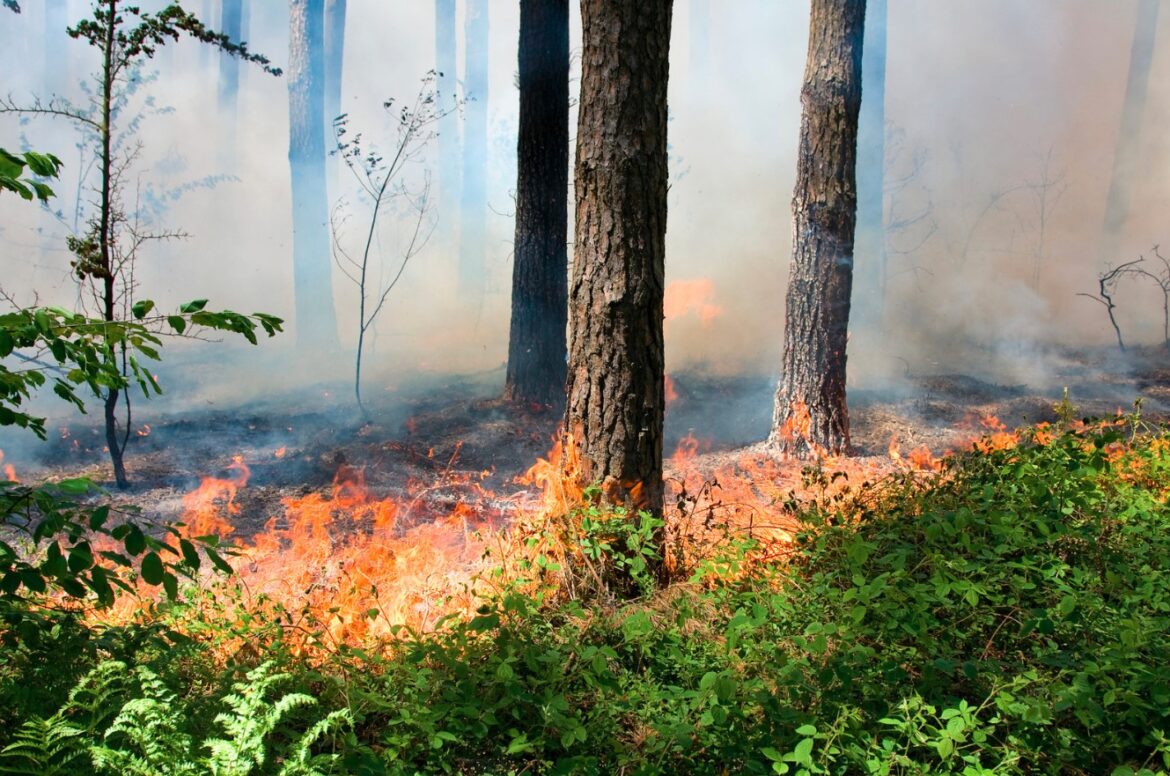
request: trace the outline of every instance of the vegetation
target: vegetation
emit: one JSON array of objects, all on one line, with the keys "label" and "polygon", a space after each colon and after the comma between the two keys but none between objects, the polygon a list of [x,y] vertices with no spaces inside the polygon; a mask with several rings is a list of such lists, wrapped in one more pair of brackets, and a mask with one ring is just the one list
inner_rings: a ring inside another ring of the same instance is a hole
[{"label": "vegetation", "polygon": [[[271,621],[251,619],[249,649],[217,657],[213,639],[181,637],[166,630],[189,615],[183,604],[160,609],[157,631],[62,629],[0,657],[0,708],[6,709],[0,772],[50,772],[86,762],[99,772],[199,773],[235,755],[223,773],[615,773],[680,772],[934,774],[1086,773],[1170,773],[1170,641],[1170,509],[1170,433],[1131,419],[1123,423],[1036,430],[1016,447],[958,455],[928,479],[909,474],[797,506],[805,526],[786,565],[750,563],[751,542],[736,542],[724,562],[704,565],[688,583],[655,590],[650,576],[638,598],[570,596],[517,581],[496,586],[473,618],[450,620],[432,635],[402,631],[388,649],[341,648],[310,659],[289,652]],[[611,542],[596,512],[579,513],[589,555],[630,564],[629,535]],[[75,668],[74,687],[36,682],[49,656]],[[806,476],[827,484],[832,475],[810,468]],[[104,717],[85,710],[101,694]],[[104,663],[114,657],[134,668]]]}]

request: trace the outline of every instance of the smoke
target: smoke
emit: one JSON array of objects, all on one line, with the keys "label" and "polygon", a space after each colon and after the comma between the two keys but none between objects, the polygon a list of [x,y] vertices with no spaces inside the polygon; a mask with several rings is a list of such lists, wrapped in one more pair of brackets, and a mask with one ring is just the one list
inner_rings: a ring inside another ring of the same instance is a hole
[{"label": "smoke", "polygon": [[[975,370],[1000,379],[1039,384],[1053,379],[1048,357],[1056,346],[1108,346],[1112,334],[1100,308],[1075,293],[1094,290],[1099,264],[1097,250],[1126,80],[1137,0],[950,0],[894,0],[890,3],[887,75],[887,220],[910,220],[888,234],[891,251],[885,298],[858,287],[858,304],[880,304],[874,324],[851,332],[851,381],[864,387],[895,379],[905,372]],[[790,208],[807,33],[807,3],[747,1],[708,7],[706,28],[694,29],[691,18],[703,18],[704,0],[676,0],[670,92],[671,189],[667,250],[667,283],[708,284],[707,316],[685,311],[667,324],[667,369],[768,375],[778,367],[791,236]],[[158,222],[191,237],[146,249],[138,271],[141,293],[166,306],[204,296],[215,306],[293,316],[286,82],[243,65],[236,128],[216,111],[218,61],[187,41],[160,54],[149,66],[161,75],[139,95],[174,111],[146,118],[139,138],[144,145],[126,194],[132,202],[152,197],[166,207]],[[486,259],[482,305],[468,305],[457,290],[459,213],[434,211],[435,234],[388,299],[366,357],[371,391],[414,372],[501,372],[506,355],[515,173],[517,4],[490,3]],[[433,4],[350,0],[341,105],[352,128],[383,148],[392,145],[394,122],[381,108],[387,97],[409,102],[434,63]],[[11,197],[0,197],[3,286],[22,300],[73,304],[77,299],[62,238],[73,227],[78,175],[86,168],[73,129],[54,121],[0,116],[0,142],[56,152],[68,165],[58,189],[61,220]],[[0,49],[6,89],[18,102],[54,83],[65,83],[70,100],[85,101],[79,82],[97,66],[95,52],[45,27],[45,14],[32,6],[23,15],[0,15]],[[1170,140],[1156,130],[1170,119],[1170,99],[1151,89],[1141,141],[1144,174],[1135,180],[1119,263],[1163,240],[1170,189],[1159,174],[1170,157]],[[1158,296],[1134,284],[1121,289],[1122,323],[1134,343],[1161,339],[1161,310]],[[283,3],[251,3],[250,47],[285,65],[289,46]],[[336,269],[332,286],[343,348],[352,348],[358,326],[354,290]],[[411,224],[391,214],[377,234],[386,272],[397,266]],[[299,373],[290,365],[287,374],[231,377],[235,387],[322,380],[320,369]],[[351,203],[351,226],[365,215],[347,172],[338,171],[339,192]],[[458,79],[463,80],[465,46],[462,1],[456,30]],[[439,170],[434,144],[426,161],[407,172],[416,181]],[[1155,84],[1169,76],[1170,62],[1159,48],[1150,77]],[[218,174],[235,178],[209,187],[189,185]],[[69,21],[80,19],[87,3],[70,0]],[[1048,181],[1051,199],[1043,209],[1036,191]],[[579,14],[573,9],[571,41],[580,41]],[[572,91],[575,100],[580,63],[574,58]],[[335,379],[348,378],[340,355]],[[209,346],[179,342],[179,351]]]}]

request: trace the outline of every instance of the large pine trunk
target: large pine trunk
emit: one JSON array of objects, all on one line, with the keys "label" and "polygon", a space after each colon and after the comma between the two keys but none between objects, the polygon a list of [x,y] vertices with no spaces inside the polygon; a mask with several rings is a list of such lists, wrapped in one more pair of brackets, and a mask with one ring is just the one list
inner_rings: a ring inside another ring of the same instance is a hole
[{"label": "large pine trunk", "polygon": [[812,0],[808,52],[802,96],[802,117],[793,210],[794,222],[792,259],[786,301],[786,324],[782,372],[777,394],[770,443],[778,451],[803,457],[824,452],[835,454],[848,450],[850,440],[846,396],[846,355],[853,263],[853,248],[857,206],[856,157],[865,10],[865,0]]},{"label": "large pine trunk", "polygon": [[508,399],[563,405],[566,367],[567,273],[567,246],[569,21],[568,0],[521,0],[519,48],[520,99],[515,237],[510,334],[505,394]]},{"label": "large pine trunk", "polygon": [[583,48],[575,175],[576,213],[574,259],[570,292],[570,344],[566,425],[582,457],[583,477],[602,484],[606,501],[661,512],[663,499],[662,466],[662,432],[664,401],[663,306],[664,280],[664,244],[667,209],[667,82],[672,0],[582,0]]},{"label": "large pine trunk", "polygon": [[325,176],[325,146],[322,120],[324,105],[324,0],[289,0],[289,31],[290,49],[288,77],[289,107],[289,157],[292,182],[294,287],[297,341],[312,352],[336,347],[338,341],[331,283],[332,263],[328,227],[328,211]]}]

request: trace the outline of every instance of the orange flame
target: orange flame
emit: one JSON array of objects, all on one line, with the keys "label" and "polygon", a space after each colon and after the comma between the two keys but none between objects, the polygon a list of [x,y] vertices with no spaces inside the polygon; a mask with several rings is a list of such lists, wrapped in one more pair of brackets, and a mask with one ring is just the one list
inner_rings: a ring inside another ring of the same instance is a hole
[{"label": "orange flame", "polygon": [[2,464],[2,470],[4,475],[4,479],[9,482],[19,482],[14,467],[11,463],[3,464],[4,456],[3,450],[0,450],[0,464]]},{"label": "orange flame", "polygon": [[674,403],[679,397],[675,382],[668,373],[664,377],[664,399],[667,407]]},{"label": "orange flame", "polygon": [[692,312],[698,317],[702,325],[706,327],[723,314],[723,308],[714,303],[715,291],[713,282],[707,278],[675,281],[667,285],[664,294],[664,317],[668,321],[680,318]]}]

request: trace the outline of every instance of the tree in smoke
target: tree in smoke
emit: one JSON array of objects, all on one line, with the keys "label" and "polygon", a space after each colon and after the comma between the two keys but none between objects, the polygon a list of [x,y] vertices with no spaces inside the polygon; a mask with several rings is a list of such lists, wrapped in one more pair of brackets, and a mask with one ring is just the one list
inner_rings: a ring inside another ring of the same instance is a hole
[{"label": "tree in smoke", "polygon": [[[327,138],[332,136],[334,123],[341,114],[341,98],[343,74],[346,14],[346,0],[326,0],[325,8],[324,47],[324,125]],[[337,166],[327,160],[328,188],[331,193],[331,201],[336,195],[337,182],[336,178]]]},{"label": "tree in smoke", "polygon": [[[172,2],[154,14],[118,0],[97,0],[90,16],[68,30],[69,37],[83,41],[96,50],[101,57],[88,109],[80,109],[59,98],[24,106],[0,98],[0,113],[50,116],[72,120],[94,147],[94,210],[84,233],[66,238],[74,260],[70,263],[84,304],[93,304],[94,317],[112,325],[146,318],[154,303],[136,299],[135,265],[139,250],[145,243],[182,236],[175,232],[151,233],[144,230],[139,213],[129,211],[123,204],[124,185],[141,147],[134,137],[138,119],[124,115],[131,97],[141,84],[141,67],[165,46],[186,36],[229,55],[258,64],[271,74],[281,74],[263,57],[249,52],[246,46],[206,27],[201,20]],[[115,325],[106,337],[105,359],[124,379],[101,390],[107,446],[118,487],[129,486],[123,457],[131,435],[130,394],[126,389],[132,376],[146,394],[160,390],[152,374],[138,364],[127,341],[114,342]],[[212,314],[203,310],[208,300],[199,300],[181,309],[182,314],[202,314],[208,322]],[[263,316],[270,334],[275,332],[272,316]],[[172,327],[181,335],[188,325],[181,321]],[[124,409],[125,422],[119,429],[118,408]],[[241,317],[233,313],[223,320],[238,323]],[[149,356],[154,350],[149,346],[137,349]]]},{"label": "tree in smoke", "polygon": [[466,102],[464,125],[461,203],[460,260],[459,281],[462,295],[477,305],[481,303],[485,280],[485,238],[487,205],[486,182],[488,103],[488,35],[489,31],[488,0],[467,0],[465,11],[465,55],[464,98]]},{"label": "tree in smoke", "polygon": [[567,300],[567,245],[569,23],[568,0],[522,0],[520,7],[519,67],[520,103],[514,259],[510,334],[505,393],[508,399],[557,404],[563,401],[565,380]]},{"label": "tree in smoke", "polygon": [[1122,230],[1129,213],[1130,190],[1139,167],[1138,148],[1147,99],[1150,73],[1154,55],[1160,0],[1140,0],[1137,13],[1125,95],[1102,231],[1099,258],[1104,264],[1113,261],[1117,252]]},{"label": "tree in smoke", "polygon": [[[225,124],[231,141],[225,144],[226,157],[230,160],[234,159],[236,123],[240,78],[240,69],[238,59],[221,52],[219,64],[218,99],[220,118]],[[220,27],[222,32],[234,40],[242,40],[243,0],[222,0],[220,12]]]},{"label": "tree in smoke", "polygon": [[[429,173],[424,173],[421,184],[413,185],[406,177],[407,168],[417,163],[435,134],[434,126],[455,107],[442,108],[437,101],[435,91],[436,75],[432,72],[425,77],[413,105],[397,107],[394,99],[387,100],[382,106],[398,122],[397,143],[385,153],[364,143],[360,133],[349,134],[349,117],[341,114],[335,122],[336,151],[360,187],[370,211],[359,253],[347,250],[341,235],[345,203],[339,203],[331,220],[335,261],[340,271],[357,289],[358,315],[354,383],[354,392],[359,411],[366,412],[361,393],[364,346],[393,289],[401,279],[408,263],[423,250],[434,228],[434,221],[428,222],[430,183]],[[409,238],[402,247],[397,268],[386,271],[375,246],[380,219],[393,205],[402,203],[410,222],[408,226]]]},{"label": "tree in smoke", "polygon": [[862,53],[866,0],[812,0],[808,51],[802,94],[802,115],[796,184],[793,201],[793,252],[786,301],[786,325],[782,368],[769,443],[777,451],[804,457],[822,450],[835,454],[847,449],[850,442],[846,397],[846,359],[857,201],[856,170],[858,119],[861,102]]},{"label": "tree in smoke", "polygon": [[289,0],[289,157],[292,187],[294,295],[298,344],[320,353],[336,346],[338,341],[331,280],[331,260],[325,168],[324,91],[324,0]]},{"label": "tree in smoke", "polygon": [[[453,105],[456,98],[456,5],[455,0],[435,0],[435,66],[437,82],[437,99],[441,105]],[[454,215],[460,199],[460,142],[457,115],[449,112],[439,123],[437,133],[439,164],[439,214]]]},{"label": "tree in smoke", "polygon": [[583,52],[575,170],[576,215],[573,269],[569,295],[570,336],[566,428],[582,459],[582,477],[602,484],[602,497],[607,503],[631,505],[660,514],[663,506],[662,437],[665,398],[663,332],[664,252],[667,206],[667,84],[672,0],[646,0],[634,4],[619,0],[582,0]]}]

